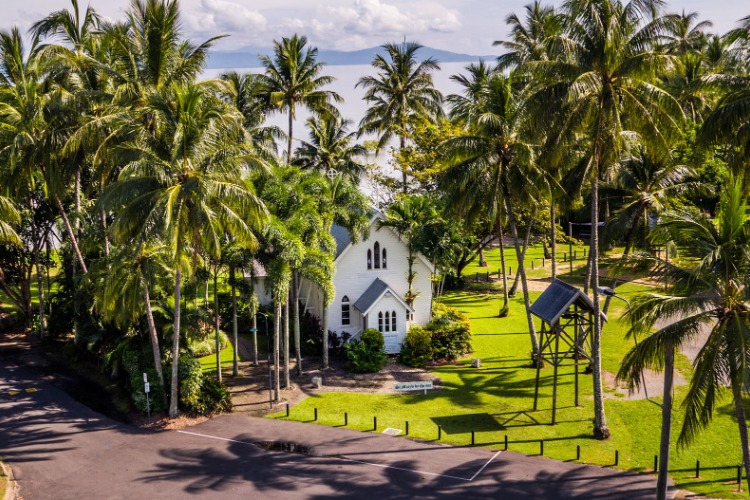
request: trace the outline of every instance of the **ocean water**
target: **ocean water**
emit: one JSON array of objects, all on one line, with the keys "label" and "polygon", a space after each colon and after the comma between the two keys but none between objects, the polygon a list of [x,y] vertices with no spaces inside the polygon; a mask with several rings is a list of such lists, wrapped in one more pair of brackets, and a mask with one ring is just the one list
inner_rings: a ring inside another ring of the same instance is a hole
[{"label": "ocean water", "polygon": [[[369,65],[331,65],[324,68],[324,73],[337,79],[327,88],[343,96],[344,102],[338,105],[341,114],[352,122],[351,130],[355,131],[368,106],[363,99],[364,89],[355,87],[361,76],[375,74],[374,69]],[[450,79],[451,75],[465,73],[464,68],[471,62],[461,63],[441,63],[441,70],[433,74],[436,88],[446,96],[451,93],[458,93],[461,87]],[[307,132],[304,126],[305,122],[310,115],[307,109],[301,107],[297,109],[293,135],[296,143],[300,140],[307,140]],[[228,71],[236,71],[240,73],[261,73],[263,68],[232,68],[230,69],[213,69],[207,70],[202,74],[206,78],[214,78]],[[286,131],[288,127],[288,114],[279,112],[270,115],[267,119],[268,124],[277,126]],[[383,152],[374,160],[379,164],[385,167],[388,159],[387,152]]]}]

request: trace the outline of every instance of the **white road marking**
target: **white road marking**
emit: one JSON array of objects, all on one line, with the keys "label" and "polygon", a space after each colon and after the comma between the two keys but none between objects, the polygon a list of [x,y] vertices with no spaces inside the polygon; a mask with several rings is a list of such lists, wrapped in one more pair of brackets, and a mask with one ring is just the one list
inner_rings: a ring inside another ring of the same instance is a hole
[{"label": "white road marking", "polygon": [[[380,464],[357,460],[341,456],[321,456],[316,458],[332,458],[344,461],[386,469],[391,469],[439,477],[444,477],[469,482],[473,481],[493,460],[503,451],[497,451],[493,456],[489,458],[487,462],[471,477],[467,478],[450,475],[417,470],[388,465]],[[222,441],[256,446],[256,443],[231,439],[222,437],[187,431],[177,430],[178,433]]]}]

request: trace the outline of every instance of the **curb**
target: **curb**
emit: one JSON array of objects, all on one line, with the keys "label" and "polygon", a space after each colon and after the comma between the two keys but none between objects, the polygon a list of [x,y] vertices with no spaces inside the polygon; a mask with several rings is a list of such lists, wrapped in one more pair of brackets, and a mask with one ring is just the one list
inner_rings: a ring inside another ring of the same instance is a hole
[{"label": "curb", "polygon": [[13,473],[11,467],[7,464],[3,462],[0,462],[0,469],[2,469],[2,474],[7,478],[7,484],[5,493],[2,500],[16,500],[21,498],[18,495],[18,491],[17,484],[14,479]]}]

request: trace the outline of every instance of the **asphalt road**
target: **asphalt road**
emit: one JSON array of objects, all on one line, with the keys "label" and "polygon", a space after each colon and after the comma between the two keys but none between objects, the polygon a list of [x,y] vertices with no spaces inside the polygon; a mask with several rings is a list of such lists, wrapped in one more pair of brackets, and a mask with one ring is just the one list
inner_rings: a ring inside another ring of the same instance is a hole
[{"label": "asphalt road", "polygon": [[[57,387],[0,358],[0,456],[12,466],[24,500],[48,499],[227,498],[253,497],[290,499],[369,498],[389,499],[426,498],[566,499],[645,499],[654,497],[655,477],[478,448],[440,446],[397,437],[291,422],[265,420],[236,415],[221,416],[182,431],[145,432],[111,420],[79,403]],[[299,447],[298,452],[276,451],[258,443],[283,442]]]}]

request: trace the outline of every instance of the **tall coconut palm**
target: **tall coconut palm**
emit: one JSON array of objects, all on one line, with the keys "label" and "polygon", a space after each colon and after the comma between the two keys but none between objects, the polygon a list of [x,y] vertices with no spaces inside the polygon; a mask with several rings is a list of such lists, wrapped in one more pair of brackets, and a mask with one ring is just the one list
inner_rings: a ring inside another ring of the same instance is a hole
[{"label": "tall coconut palm", "polygon": [[21,240],[15,230],[13,225],[21,222],[21,218],[19,213],[12,200],[4,196],[0,196],[0,244],[7,245],[20,245],[22,244]]},{"label": "tall coconut palm", "polygon": [[[750,341],[750,303],[748,296],[750,269],[750,219],[747,214],[746,196],[740,182],[730,178],[723,189],[717,219],[713,221],[702,215],[686,211],[669,213],[663,217],[655,232],[657,241],[674,240],[687,258],[683,262],[695,264],[688,267],[641,255],[636,261],[667,277],[669,285],[668,293],[643,293],[633,300],[631,333],[648,335],[625,356],[618,376],[636,387],[641,383],[640,374],[645,367],[665,371],[664,401],[662,407],[662,432],[658,489],[659,498],[666,498],[672,399],[670,388],[675,349],[698,338],[702,331],[709,331],[694,363],[687,395],[682,405],[686,414],[677,444],[688,445],[711,420],[720,396],[729,386],[737,419],[746,477],[750,488],[750,452],[745,408],[747,401],[747,381],[750,376],[750,355],[747,346]],[[657,323],[670,323],[651,333]]]},{"label": "tall coconut palm", "polygon": [[493,42],[493,46],[500,46],[508,51],[498,57],[498,67],[502,70],[519,67],[528,61],[549,59],[550,49],[554,42],[556,37],[562,33],[563,24],[561,15],[555,11],[554,7],[542,5],[541,0],[535,0],[533,4],[525,5],[525,15],[523,21],[513,12],[506,17],[506,24],[510,26],[510,40],[500,40]]},{"label": "tall coconut palm", "polygon": [[682,55],[691,52],[700,52],[707,42],[708,38],[704,30],[714,25],[708,20],[698,22],[699,16],[699,12],[691,12],[687,13],[683,10],[681,15],[677,16],[676,22],[672,23],[665,35],[662,49],[668,53],[678,55]]},{"label": "tall coconut palm", "polygon": [[529,135],[523,97],[515,85],[513,72],[506,76],[498,72],[494,72],[480,64],[469,68],[473,75],[471,80],[457,80],[465,86],[464,95],[449,96],[451,115],[466,122],[468,134],[450,139],[443,145],[450,166],[444,172],[442,186],[456,197],[456,201],[470,206],[480,204],[497,220],[496,226],[499,232],[502,225],[502,211],[507,217],[515,247],[525,304],[533,358],[538,360],[539,344],[530,310],[530,300],[514,202],[520,202],[519,193],[530,192],[530,168],[533,164],[533,147],[524,141]]},{"label": "tall coconut palm", "polygon": [[293,126],[298,106],[304,106],[316,113],[338,114],[331,101],[338,103],[343,101],[340,94],[323,88],[335,80],[333,77],[321,74],[325,64],[317,61],[317,47],[307,47],[307,37],[294,34],[291,38],[283,37],[281,41],[274,41],[274,58],[266,56],[259,57],[266,72],[259,76],[270,105],[274,108],[288,113],[287,163],[292,162]]},{"label": "tall coconut palm", "polygon": [[[440,69],[438,63],[430,57],[418,63],[416,54],[423,46],[415,42],[404,42],[400,44],[388,43],[382,46],[386,54],[377,54],[371,63],[377,74],[362,77],[355,86],[365,88],[364,100],[370,105],[359,125],[360,133],[373,133],[379,135],[378,150],[383,149],[393,137],[397,137],[402,150],[405,146],[409,134],[408,129],[411,120],[432,120],[442,115],[442,95],[434,86],[432,74]],[[402,170],[403,193],[407,193],[408,185],[407,171]]]},{"label": "tall coconut palm", "polygon": [[332,170],[347,176],[353,181],[358,183],[365,170],[365,165],[360,162],[360,158],[366,154],[366,148],[361,144],[353,143],[356,133],[347,131],[352,122],[334,116],[326,115],[318,118],[313,117],[307,120],[306,124],[309,130],[309,142],[302,142],[301,147],[296,150],[293,164],[305,168],[317,169],[325,173]]},{"label": "tall coconut palm", "polygon": [[[674,98],[653,84],[655,77],[665,73],[674,62],[672,58],[653,49],[672,22],[672,18],[652,16],[662,4],[658,1],[632,1],[624,4],[618,0],[567,0],[563,7],[567,34],[574,60],[533,61],[526,64],[542,83],[543,92],[564,89],[565,97],[559,128],[559,151],[574,142],[576,136],[586,137],[589,147],[586,178],[591,183],[591,225],[590,252],[591,286],[595,291],[599,285],[599,180],[616,166],[629,138],[633,133],[656,149],[666,150],[672,136],[679,133],[680,108]],[[601,369],[601,329],[599,296],[595,293],[593,298],[595,319],[592,335],[592,360],[595,409],[594,435],[598,440],[610,437],[604,409]]]},{"label": "tall coconut palm", "polygon": [[134,158],[122,171],[118,180],[103,197],[106,205],[120,209],[111,230],[122,241],[143,241],[155,235],[163,238],[175,275],[174,287],[175,321],[173,334],[170,415],[177,415],[181,288],[183,272],[195,267],[199,255],[219,256],[226,233],[240,235],[242,241],[251,242],[265,217],[264,206],[248,188],[241,178],[247,152],[245,144],[235,142],[241,119],[216,97],[215,89],[207,84],[180,85],[174,84],[169,88],[152,95],[144,112],[152,116],[148,121],[137,115],[133,120],[132,139],[122,145]]},{"label": "tall coconut palm", "polygon": [[627,256],[635,245],[646,243],[649,227],[649,218],[655,218],[667,209],[676,207],[684,194],[697,191],[701,185],[696,181],[696,174],[690,167],[678,164],[672,159],[670,154],[660,156],[649,153],[644,146],[639,146],[632,156],[627,157],[622,160],[609,193],[622,198],[622,204],[606,223],[604,230],[604,239],[611,241],[622,237],[625,245],[623,255]]}]

